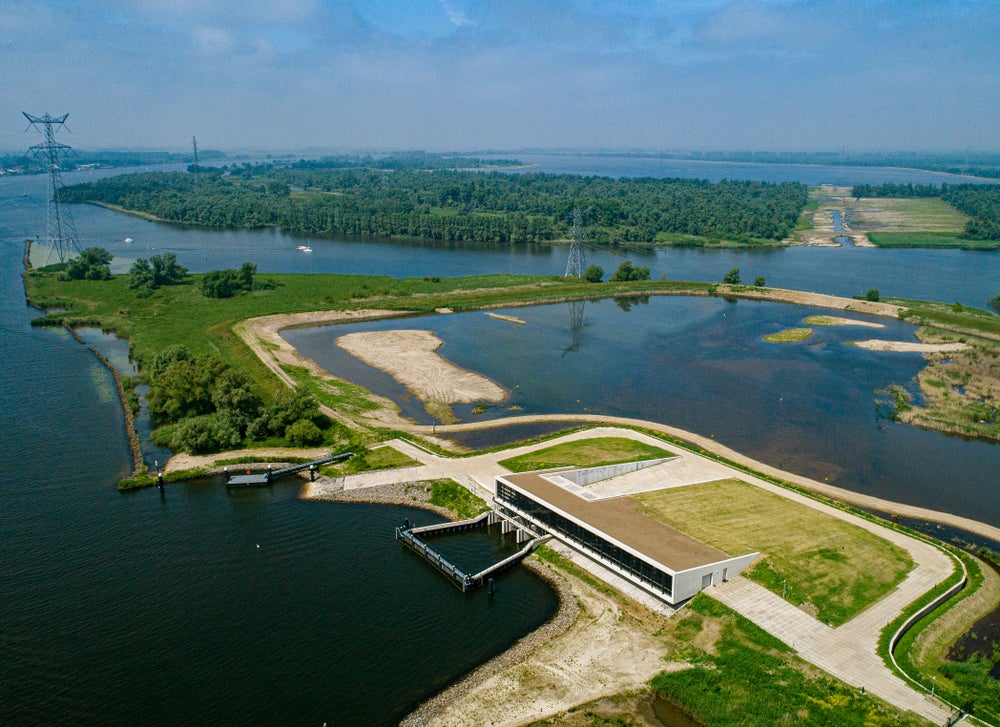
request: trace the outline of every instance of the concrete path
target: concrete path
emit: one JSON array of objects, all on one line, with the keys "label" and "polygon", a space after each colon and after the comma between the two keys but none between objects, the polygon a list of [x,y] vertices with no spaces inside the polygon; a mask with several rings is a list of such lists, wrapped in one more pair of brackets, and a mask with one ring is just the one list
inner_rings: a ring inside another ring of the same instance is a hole
[{"label": "concrete path", "polygon": [[[876,653],[881,630],[895,619],[904,608],[951,575],[955,566],[949,557],[931,545],[736,470],[728,469],[709,457],[681,449],[685,479],[695,482],[735,477],[875,533],[907,551],[916,566],[893,592],[838,629],[828,626],[763,587],[740,576],[710,588],[706,592],[793,648],[799,656],[848,684],[865,689],[901,709],[910,710],[940,725],[952,714],[948,708],[918,691],[888,669]],[[468,457],[442,457],[400,439],[385,443],[421,463],[412,467],[363,473],[335,479],[323,478],[310,484],[306,497],[321,497],[343,490],[352,490],[381,485],[451,477],[488,500],[493,496],[495,475],[508,472],[498,461],[559,443],[603,436],[626,437],[662,447],[664,442],[634,430],[600,426],[539,443]]]}]

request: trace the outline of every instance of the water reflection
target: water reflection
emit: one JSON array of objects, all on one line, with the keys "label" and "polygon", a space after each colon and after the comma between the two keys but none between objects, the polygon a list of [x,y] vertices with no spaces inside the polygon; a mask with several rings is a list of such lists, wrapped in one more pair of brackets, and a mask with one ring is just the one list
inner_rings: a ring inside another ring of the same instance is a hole
[{"label": "water reflection", "polygon": [[[462,421],[479,421],[512,414],[598,413],[663,422],[707,436],[768,464],[867,494],[959,514],[1000,525],[999,485],[981,473],[1000,470],[1000,447],[920,430],[878,417],[875,392],[895,383],[915,391],[915,376],[924,364],[919,354],[871,352],[848,344],[852,340],[871,335],[846,327],[819,327],[807,342],[788,345],[766,344],[763,335],[802,325],[803,318],[829,311],[760,301],[729,302],[716,298],[654,297],[642,304],[612,300],[588,301],[584,306],[546,305],[500,311],[523,319],[527,325],[514,325],[476,313],[421,317],[417,326],[432,330],[446,343],[438,352],[457,366],[488,376],[510,391],[507,409],[475,413],[473,405],[453,407]],[[284,335],[295,348],[330,371],[399,402],[404,414],[426,424],[433,421],[394,379],[357,361],[331,343],[335,337],[351,331],[414,327],[415,321],[372,321],[332,328],[288,330]],[[878,338],[912,341],[914,327],[902,321],[850,314],[883,325]]]}]

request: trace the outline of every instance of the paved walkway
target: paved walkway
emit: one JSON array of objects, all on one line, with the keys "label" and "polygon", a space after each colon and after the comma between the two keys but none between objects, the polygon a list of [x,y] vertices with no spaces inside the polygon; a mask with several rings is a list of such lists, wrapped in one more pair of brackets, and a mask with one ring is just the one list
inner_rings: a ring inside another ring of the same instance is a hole
[{"label": "paved walkway", "polygon": [[890,622],[898,613],[885,614],[881,602],[868,610],[880,612],[876,618],[866,618],[868,611],[853,621],[834,629],[818,621],[775,594],[739,575],[732,580],[709,589],[706,593],[741,614],[794,649],[801,658],[815,665],[849,685],[866,690],[903,710],[910,710],[937,724],[943,724],[952,712],[940,703],[917,691],[887,668],[876,652],[880,627],[877,623],[887,616]]},{"label": "paved walkway", "polygon": [[[890,671],[876,653],[881,630],[896,618],[904,608],[953,573],[952,559],[931,545],[735,470],[725,468],[725,473],[876,533],[907,551],[916,566],[893,592],[838,629],[828,626],[763,587],[739,576],[705,591],[793,648],[799,656],[848,684],[865,689],[901,709],[910,710],[938,724],[944,724],[951,710],[914,688]],[[323,478],[310,484],[306,497],[319,497],[343,490],[353,490],[380,485],[452,477],[488,500],[493,496],[494,475],[508,472],[498,461],[558,443],[602,436],[628,437],[662,447],[662,441],[630,429],[600,427],[568,434],[553,440],[470,457],[443,457],[398,439],[386,443],[420,463],[412,467],[363,473],[335,479]],[[703,472],[706,480],[720,478],[720,464],[707,457],[685,450],[685,473]]]}]

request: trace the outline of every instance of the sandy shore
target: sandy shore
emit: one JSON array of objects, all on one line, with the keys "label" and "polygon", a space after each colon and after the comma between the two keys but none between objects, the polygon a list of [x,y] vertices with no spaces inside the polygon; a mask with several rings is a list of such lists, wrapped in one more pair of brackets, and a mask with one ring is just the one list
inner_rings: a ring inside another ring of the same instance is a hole
[{"label": "sandy shore", "polygon": [[902,306],[889,303],[856,299],[811,292],[766,287],[736,286],[721,284],[717,287],[717,294],[753,299],[771,300],[805,306],[810,306],[862,313],[898,319]]},{"label": "sandy shore", "polygon": [[491,380],[476,373],[459,368],[439,355],[436,351],[445,343],[430,330],[390,330],[347,334],[336,339],[337,345],[366,363],[388,373],[424,402],[436,402],[448,404],[503,401],[507,396],[507,391]]},{"label": "sandy shore", "polygon": [[851,342],[857,347],[874,351],[934,353],[943,353],[966,350],[971,347],[967,344],[958,342],[954,343],[925,343],[871,339],[869,340]]}]

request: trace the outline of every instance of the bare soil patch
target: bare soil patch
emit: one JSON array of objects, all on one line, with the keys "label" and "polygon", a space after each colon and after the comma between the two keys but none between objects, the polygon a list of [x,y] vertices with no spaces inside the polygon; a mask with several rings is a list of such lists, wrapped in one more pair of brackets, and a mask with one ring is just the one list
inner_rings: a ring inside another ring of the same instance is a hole
[{"label": "bare soil patch", "polygon": [[575,706],[599,698],[642,689],[653,676],[669,667],[662,658],[666,650],[664,639],[656,636],[653,625],[644,623],[613,598],[572,577],[564,581],[566,589],[563,596],[574,604],[575,620],[561,635],[546,641],[519,662],[477,684],[465,694],[452,701],[428,724],[437,727],[515,726],[559,714]]}]

